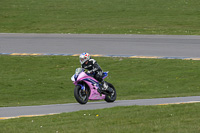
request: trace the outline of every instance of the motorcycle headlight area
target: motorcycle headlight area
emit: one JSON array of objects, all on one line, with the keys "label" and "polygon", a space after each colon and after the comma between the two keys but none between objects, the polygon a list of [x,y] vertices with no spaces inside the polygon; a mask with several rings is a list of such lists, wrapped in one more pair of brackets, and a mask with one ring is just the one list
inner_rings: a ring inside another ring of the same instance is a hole
[{"label": "motorcycle headlight area", "polygon": [[74,76],[75,76],[74,74],[71,78],[71,79],[74,83],[75,79]]}]

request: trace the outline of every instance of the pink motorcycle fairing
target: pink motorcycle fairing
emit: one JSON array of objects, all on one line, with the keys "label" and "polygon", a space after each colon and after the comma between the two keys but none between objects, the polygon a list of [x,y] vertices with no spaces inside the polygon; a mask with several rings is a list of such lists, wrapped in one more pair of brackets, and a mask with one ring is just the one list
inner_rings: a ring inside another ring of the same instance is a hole
[{"label": "pink motorcycle fairing", "polygon": [[[72,81],[74,81],[73,83],[76,85],[80,85],[83,90],[85,89],[85,86],[83,84],[79,84],[80,81],[82,81],[86,83],[89,87],[90,91],[90,94],[88,99],[91,100],[100,100],[105,99],[105,95],[103,94],[99,95],[101,94],[96,90],[99,88],[99,83],[96,79],[91,76],[89,75],[91,74],[87,74],[83,71],[85,70],[83,68],[80,72],[76,73],[72,76]],[[106,78],[108,76],[108,72],[104,72],[104,77],[102,78]]]}]

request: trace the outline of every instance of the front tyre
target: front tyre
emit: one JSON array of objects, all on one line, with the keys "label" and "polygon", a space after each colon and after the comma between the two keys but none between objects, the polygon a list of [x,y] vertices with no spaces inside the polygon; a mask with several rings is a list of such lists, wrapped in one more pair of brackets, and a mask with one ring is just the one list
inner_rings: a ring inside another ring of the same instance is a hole
[{"label": "front tyre", "polygon": [[107,102],[114,102],[116,100],[117,94],[115,89],[113,85],[112,84],[107,82],[108,85],[113,91],[114,92],[108,95],[106,95],[105,100]]},{"label": "front tyre", "polygon": [[78,103],[79,102],[81,104],[86,104],[88,101],[88,94],[87,96],[88,92],[87,94],[87,88],[85,91],[81,89],[81,86],[77,85],[76,87],[75,85],[74,92],[74,96]]}]

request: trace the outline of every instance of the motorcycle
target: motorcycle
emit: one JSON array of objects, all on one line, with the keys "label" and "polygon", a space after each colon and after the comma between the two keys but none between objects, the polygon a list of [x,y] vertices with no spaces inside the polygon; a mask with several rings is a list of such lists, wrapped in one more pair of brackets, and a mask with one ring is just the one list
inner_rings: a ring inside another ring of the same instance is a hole
[{"label": "motorcycle", "polygon": [[[103,100],[103,99],[107,102],[114,102],[116,99],[117,94],[115,89],[113,85],[112,84],[105,81],[107,84],[109,89],[103,90],[100,89],[101,85],[93,76],[94,76],[94,74],[85,72],[85,69],[81,68],[77,68],[75,71],[75,73],[71,78],[72,81],[75,86],[74,91],[74,96],[78,103],[79,102],[81,104],[85,104],[89,101],[87,100]],[[103,79],[104,79],[108,76],[108,72],[103,72]]]}]

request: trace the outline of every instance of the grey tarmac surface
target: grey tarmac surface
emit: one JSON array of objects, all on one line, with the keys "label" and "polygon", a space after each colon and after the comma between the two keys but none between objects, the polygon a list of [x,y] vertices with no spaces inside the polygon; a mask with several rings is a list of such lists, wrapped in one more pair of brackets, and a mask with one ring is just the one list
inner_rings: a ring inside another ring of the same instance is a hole
[{"label": "grey tarmac surface", "polygon": [[61,104],[50,105],[32,106],[11,107],[0,107],[0,119],[7,119],[3,117],[14,117],[26,115],[42,115],[55,114],[67,112],[71,112],[83,110],[91,110],[96,109],[109,108],[119,106],[123,106],[142,105],[155,105],[177,103],[199,102],[200,102],[200,96],[192,96],[190,97],[185,97],[165,98],[148,99],[128,100],[124,100],[116,101],[112,103],[108,103],[104,101],[98,102],[88,102],[88,103],[84,105],[80,105],[79,103]]},{"label": "grey tarmac surface", "polygon": [[85,51],[91,54],[116,55],[126,55],[147,56],[156,56],[179,57],[200,57],[200,36],[190,35],[126,35],[94,34],[14,34],[0,33],[0,53],[41,53],[64,54],[79,54]]},{"label": "grey tarmac surface", "polygon": [[[84,51],[92,54],[113,55],[120,55],[122,56],[127,55],[150,56],[156,56],[179,57],[200,57],[200,36],[190,36],[178,35],[174,36],[170,35],[106,35],[84,34],[14,34],[0,33],[0,53],[53,53],[57,54],[61,53],[66,54],[79,54]],[[0,107],[0,119],[4,119],[6,117],[15,117],[27,115],[40,115],[55,114],[65,112],[70,112],[74,111],[95,109],[108,108],[118,106],[145,105],[154,105],[161,104],[193,102],[200,102],[200,96],[193,96],[191,97],[162,98],[152,99],[127,100],[117,101],[113,102],[115,103],[97,102],[90,102],[85,105],[81,105],[77,103],[63,104],[50,105],[34,106],[12,107]]]}]

